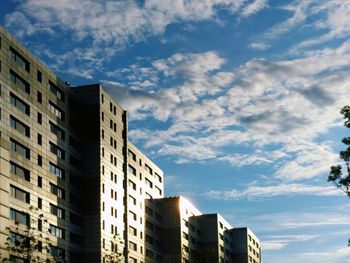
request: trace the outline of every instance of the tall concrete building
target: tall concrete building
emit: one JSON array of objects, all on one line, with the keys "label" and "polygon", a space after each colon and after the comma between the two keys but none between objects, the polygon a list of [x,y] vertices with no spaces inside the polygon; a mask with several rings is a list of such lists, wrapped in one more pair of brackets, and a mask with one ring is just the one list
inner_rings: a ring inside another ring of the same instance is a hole
[{"label": "tall concrete building", "polygon": [[[102,263],[117,262],[136,263],[169,263],[206,262],[200,257],[211,258],[211,262],[258,262],[261,252],[254,247],[255,254],[247,253],[247,261],[232,261],[232,255],[242,254],[239,247],[259,246],[257,238],[250,232],[243,238],[218,214],[204,215],[186,199],[182,197],[164,198],[164,179],[162,170],[129,141],[127,112],[98,84],[74,87],[62,81],[0,26],[0,257],[10,258],[11,262],[22,263],[28,261],[21,255],[7,251],[6,242],[13,243],[24,239],[28,229],[32,229],[38,242],[33,255],[43,258],[52,257],[58,262],[83,263]],[[250,237],[257,242],[251,244]]]},{"label": "tall concrete building", "polygon": [[234,262],[241,263],[261,263],[261,245],[259,239],[255,235],[250,229],[245,227],[246,228],[236,228],[229,230],[230,234],[233,239],[233,256]]},{"label": "tall concrete building", "polygon": [[[99,84],[72,88],[67,84],[59,80],[44,64],[37,59],[6,32],[0,28],[0,61],[1,65],[0,80],[1,89],[0,104],[1,121],[0,130],[1,134],[0,155],[1,168],[0,187],[0,227],[1,255],[7,256],[4,246],[8,234],[4,227],[19,224],[19,231],[24,231],[35,217],[31,207],[37,208],[39,213],[44,215],[47,222],[39,229],[50,241],[49,253],[61,262],[106,262],[106,256],[113,251],[122,253],[126,262],[143,262],[146,254],[156,257],[160,253],[155,246],[145,245],[145,230],[150,219],[146,219],[151,211],[145,209],[145,198],[159,198],[163,196],[163,172],[133,145],[128,141],[127,128],[127,114],[103,89]],[[18,263],[22,261],[14,255],[10,258]],[[43,250],[37,253],[44,258],[46,252]]]},{"label": "tall concrete building", "polygon": [[163,262],[168,263],[261,263],[260,250],[260,240],[247,228],[233,228],[220,214],[202,214],[196,207],[183,197],[179,196],[175,197],[169,197],[153,200],[161,210],[162,222],[162,226],[164,234],[162,237],[163,245]]}]

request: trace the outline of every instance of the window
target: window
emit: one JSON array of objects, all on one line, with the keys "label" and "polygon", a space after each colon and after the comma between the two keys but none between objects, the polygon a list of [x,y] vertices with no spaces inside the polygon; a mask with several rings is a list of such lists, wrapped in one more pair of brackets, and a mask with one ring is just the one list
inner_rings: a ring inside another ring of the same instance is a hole
[{"label": "window", "polygon": [[40,134],[38,134],[37,141],[38,145],[42,145],[42,135]]},{"label": "window", "polygon": [[64,111],[60,109],[57,105],[53,104],[50,100],[48,107],[50,112],[51,112],[57,117],[62,120],[66,119],[65,118],[65,114]]},{"label": "window", "polygon": [[53,83],[50,80],[49,82],[49,87],[48,85],[50,92],[51,90],[51,93],[55,94],[56,97],[60,100],[64,101],[64,92],[60,89]]},{"label": "window", "polygon": [[132,181],[130,179],[128,183],[129,187],[130,187],[134,190],[136,190],[136,184]]},{"label": "window", "polygon": [[162,195],[162,190],[156,186],[155,187],[159,195]]},{"label": "window", "polygon": [[20,121],[16,118],[11,115],[10,116],[10,126],[17,131],[22,134],[28,137],[30,136],[30,128],[22,122]]},{"label": "window", "polygon": [[155,216],[156,220],[161,221],[162,220],[162,216],[160,214],[156,213],[155,212]]},{"label": "window", "polygon": [[18,65],[28,72],[30,71],[30,65],[28,61],[14,49],[15,48],[10,47],[10,53],[11,59],[17,63],[17,65]]},{"label": "window", "polygon": [[37,116],[37,120],[39,124],[42,124],[42,114],[38,112]]},{"label": "window", "polygon": [[29,221],[29,215],[27,213],[23,212],[21,212],[12,208],[10,208],[10,219],[14,221],[19,224],[23,224],[24,225],[29,226],[30,222]]},{"label": "window", "polygon": [[29,105],[19,98],[12,93],[10,93],[10,103],[19,110],[24,113],[28,115],[29,117],[30,113],[30,109]]},{"label": "window", "polygon": [[41,209],[42,207],[42,199],[40,198],[38,198],[38,208]]},{"label": "window", "polygon": [[154,241],[153,237],[152,237],[148,235],[146,235],[146,242],[150,244],[153,244],[154,242]]},{"label": "window", "polygon": [[137,229],[131,226],[129,226],[129,233],[135,236],[137,236]]},{"label": "window", "polygon": [[14,71],[10,70],[10,80],[19,88],[23,91],[29,94],[30,94],[30,86],[28,82],[27,82],[16,73]]},{"label": "window", "polygon": [[38,176],[38,181],[37,179],[38,185],[38,187],[42,187],[42,177]]},{"label": "window", "polygon": [[149,216],[153,216],[153,211],[150,207],[146,206],[145,209],[146,212]]},{"label": "window", "polygon": [[136,221],[137,219],[136,213],[135,213],[131,211],[129,211],[129,217],[130,217],[134,220]]},{"label": "window", "polygon": [[[84,240],[82,236],[72,232],[70,232],[70,241],[75,244],[80,245],[82,245],[83,240]],[[74,262],[78,262],[80,261],[76,261]]]},{"label": "window", "polygon": [[146,171],[150,174],[153,174],[153,172],[151,168],[146,164],[145,163],[145,167]]},{"label": "window", "polygon": [[64,141],[65,139],[65,132],[61,128],[50,121],[49,123],[50,129],[50,131],[54,134],[60,139]]},{"label": "window", "polygon": [[50,162],[49,165],[49,171],[55,175],[59,178],[60,178],[64,179],[65,171],[61,168]]},{"label": "window", "polygon": [[24,168],[13,162],[10,162],[10,172],[15,175],[25,180],[30,181],[30,171]]},{"label": "window", "polygon": [[61,188],[51,183],[50,184],[50,192],[55,195],[59,197],[60,198],[65,199],[65,193],[64,189]]},{"label": "window", "polygon": [[145,181],[146,181],[146,185],[150,187],[151,188],[153,188],[153,184],[150,180],[146,178]]},{"label": "window", "polygon": [[51,142],[50,143],[50,151],[53,153],[59,158],[63,160],[65,159],[65,154],[64,150],[63,150],[59,147]]},{"label": "window", "polygon": [[147,249],[146,250],[146,256],[150,258],[153,258],[153,254],[154,256],[153,252]]},{"label": "window", "polygon": [[30,203],[30,194],[27,192],[19,188],[12,185],[10,185],[10,190],[11,196],[24,202],[29,203]]},{"label": "window", "polygon": [[37,71],[37,81],[41,83],[42,81],[42,72],[38,70]]},{"label": "window", "polygon": [[51,214],[52,214],[60,218],[64,219],[65,215],[65,211],[61,208],[59,208],[59,207],[52,204],[50,204],[50,210]]},{"label": "window", "polygon": [[12,139],[10,139],[11,146],[11,150],[16,153],[23,156],[24,157],[28,159],[30,159],[30,152],[29,148],[26,147],[16,141]]},{"label": "window", "polygon": [[128,172],[134,175],[136,175],[136,170],[133,166],[129,165],[128,166]]},{"label": "window", "polygon": [[136,243],[129,241],[129,249],[134,250],[132,251],[137,251],[137,247]]},{"label": "window", "polygon": [[42,103],[42,93],[38,91],[37,94],[37,101],[40,103]]},{"label": "window", "polygon": [[184,245],[183,248],[183,249],[187,254],[189,252],[189,248],[188,247]]},{"label": "window", "polygon": [[51,234],[52,235],[59,238],[64,239],[64,230],[58,227],[51,224],[49,226],[49,231]]},{"label": "window", "polygon": [[56,259],[60,259],[62,260],[57,262],[62,262],[62,261],[65,257],[65,251],[63,249],[50,245],[49,248],[50,253],[52,256],[58,258]]},{"label": "window", "polygon": [[70,222],[73,224],[78,225],[76,226],[81,226],[81,225],[83,222],[83,218],[73,213],[70,213],[69,218],[70,218]]},{"label": "window", "polygon": [[133,204],[134,205],[136,205],[136,198],[132,197],[134,196],[129,195],[129,202]]},{"label": "window", "polygon": [[10,262],[13,263],[26,263],[26,260],[12,255],[10,255]]},{"label": "window", "polygon": [[155,173],[155,175],[159,182],[162,182],[162,178],[159,174]]},{"label": "window", "polygon": [[150,230],[153,230],[154,226],[153,223],[152,223],[147,220],[146,221],[146,228]]}]

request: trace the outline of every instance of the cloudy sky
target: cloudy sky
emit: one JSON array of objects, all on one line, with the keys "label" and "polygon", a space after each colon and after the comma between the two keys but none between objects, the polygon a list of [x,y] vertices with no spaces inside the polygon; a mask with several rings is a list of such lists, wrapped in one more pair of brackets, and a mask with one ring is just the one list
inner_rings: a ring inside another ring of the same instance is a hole
[{"label": "cloudy sky", "polygon": [[326,181],[330,166],[339,162],[337,153],[342,147],[340,140],[350,132],[343,127],[339,109],[350,101],[350,1],[342,0],[131,0],[118,1],[74,0],[2,0],[0,4],[1,25],[13,34],[60,76],[73,85],[101,82],[129,113],[131,140],[163,169],[166,176],[166,195],[185,195],[203,212],[219,212],[234,226],[249,226],[260,238],[263,244],[263,258],[266,263],[321,263],[326,262],[339,263],[350,262],[350,248],[346,247],[350,232],[350,200]]}]

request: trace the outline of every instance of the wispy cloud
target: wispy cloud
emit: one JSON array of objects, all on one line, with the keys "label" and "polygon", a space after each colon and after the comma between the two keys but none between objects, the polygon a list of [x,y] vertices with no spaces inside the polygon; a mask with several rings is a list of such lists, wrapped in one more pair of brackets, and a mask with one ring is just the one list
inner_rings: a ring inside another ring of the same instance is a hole
[{"label": "wispy cloud", "polygon": [[[111,56],[107,51],[113,54],[134,44],[145,40],[151,36],[161,36],[166,30],[167,26],[176,23],[215,19],[217,12],[224,9],[233,15],[246,17],[254,14],[266,6],[266,0],[247,1],[243,0],[218,0],[210,1],[192,0],[188,1],[154,0],[142,2],[134,0],[120,1],[64,0],[56,1],[27,0],[19,2],[16,11],[5,16],[5,26],[15,32],[17,36],[22,37],[35,34],[48,34],[51,39],[58,39],[61,34],[72,34],[71,41],[84,46],[81,57],[68,49],[56,54],[57,57],[70,57],[66,61],[78,59],[83,61],[76,61],[78,66],[93,70],[96,66],[94,61],[85,55],[93,50],[97,57],[108,63]],[[54,64],[64,72],[68,66],[71,73],[90,78],[90,72],[71,70],[73,67],[69,63],[62,67],[58,64]],[[85,59],[90,63],[86,67]]]},{"label": "wispy cloud", "polygon": [[302,195],[321,196],[336,196],[341,194],[337,189],[331,186],[320,186],[300,184],[277,184],[279,185],[262,186],[252,185],[243,190],[231,189],[233,190],[219,190],[221,191],[211,190],[203,195],[210,199],[233,200],[244,199],[246,198],[251,199],[256,199],[269,198],[279,196],[298,196]]},{"label": "wispy cloud", "polygon": [[298,243],[308,241],[314,239],[318,237],[317,235],[278,235],[276,236],[270,236],[269,235],[268,240],[264,240],[262,243],[262,249],[263,251],[270,250],[280,250],[293,243]]},{"label": "wispy cloud", "polygon": [[346,39],[350,34],[350,4],[346,1],[339,0],[331,1],[317,1],[319,0],[301,1],[297,0],[278,7],[282,10],[290,14],[288,18],[276,24],[270,28],[263,34],[256,38],[262,41],[268,43],[287,33],[306,31],[312,29],[312,34],[306,35],[301,42],[294,44],[290,52],[293,53],[299,53],[306,48],[310,47],[337,39]]},{"label": "wispy cloud", "polygon": [[251,16],[253,14],[254,14],[267,7],[268,1],[269,0],[256,0],[254,1],[243,8],[242,12],[242,16],[244,17]]},{"label": "wispy cloud", "polygon": [[[270,61],[263,59],[253,59],[240,67],[230,71],[225,68],[226,60],[216,52],[192,53],[177,53],[166,59],[157,60],[145,65],[132,65],[132,72],[145,68],[152,78],[152,90],[141,86],[129,89],[116,85],[112,82],[105,82],[105,86],[109,89],[129,112],[131,120],[139,120],[152,119],[166,123],[163,129],[137,129],[130,132],[134,140],[144,142],[145,148],[152,148],[154,154],[174,157],[179,162],[185,162],[210,160],[227,162],[234,166],[259,165],[270,165],[274,163],[275,177],[284,180],[292,181],[312,178],[328,171],[330,164],[335,162],[337,157],[329,142],[321,142],[317,140],[318,135],[324,134],[336,123],[340,124],[338,110],[348,102],[350,79],[347,59],[350,54],[350,41],[335,49],[326,49],[310,52],[303,57],[288,60]],[[240,147],[239,154],[223,151],[223,147]],[[142,84],[147,78],[141,77],[138,81]]]},{"label": "wispy cloud", "polygon": [[265,50],[271,47],[270,46],[270,45],[266,43],[262,42],[254,42],[250,44],[250,48],[252,49],[261,50]]}]

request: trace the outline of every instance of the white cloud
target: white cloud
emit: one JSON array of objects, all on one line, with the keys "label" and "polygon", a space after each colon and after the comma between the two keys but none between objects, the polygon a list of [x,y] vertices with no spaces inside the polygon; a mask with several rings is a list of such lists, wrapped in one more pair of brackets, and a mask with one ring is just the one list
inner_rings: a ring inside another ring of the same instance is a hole
[{"label": "white cloud", "polygon": [[[301,180],[315,177],[328,171],[329,167],[337,158],[329,144],[315,140],[318,135],[327,133],[329,127],[334,127],[334,123],[339,123],[339,108],[347,103],[346,99],[349,95],[350,78],[348,72],[350,49],[350,42],[346,42],[337,49],[325,49],[312,52],[298,59],[273,62],[261,59],[252,60],[234,71],[223,71],[226,60],[214,52],[194,54],[177,53],[168,58],[151,62],[146,71],[154,81],[154,89],[150,92],[125,91],[112,85],[109,89],[130,113],[131,120],[152,118],[170,123],[163,129],[158,130],[148,129],[130,131],[134,140],[145,141],[144,146],[154,149],[155,154],[173,156],[180,162],[186,161],[215,159],[227,162],[234,166],[253,165],[268,165],[274,163],[276,177],[285,181]],[[244,154],[222,152],[221,147],[238,146],[247,150]],[[164,80],[176,81],[176,86],[161,87]],[[279,146],[274,150],[264,149],[270,145]],[[138,68],[134,64],[133,71]]]},{"label": "white cloud", "polygon": [[270,45],[266,43],[262,42],[254,42],[250,44],[250,48],[260,50],[265,50],[271,47],[270,46]]},{"label": "white cloud", "polygon": [[313,29],[313,33],[305,36],[305,38],[298,43],[294,45],[290,51],[292,53],[299,53],[309,47],[338,39],[347,39],[350,35],[350,2],[341,0],[327,1],[309,0],[311,1],[292,1],[286,5],[283,5],[278,8],[291,14],[287,19],[280,22],[270,28],[262,35],[257,38],[266,43],[289,32],[295,32]]},{"label": "white cloud", "polygon": [[[70,0],[48,1],[38,0],[19,1],[15,11],[6,15],[5,20],[5,26],[12,29],[19,37],[36,34],[47,33],[53,39],[60,39],[59,35],[66,34],[72,34],[71,41],[85,46],[86,51],[92,50],[97,51],[97,56],[107,62],[111,56],[105,52],[107,50],[113,54],[137,42],[145,41],[149,36],[161,36],[166,30],[167,26],[175,23],[207,20],[212,19],[214,20],[218,10],[226,9],[230,14],[249,16],[264,8],[265,1],[258,0],[253,2],[242,0],[212,0],[208,1],[196,0],[149,0],[142,3],[135,0],[118,1]],[[82,61],[85,57],[72,56],[71,52],[66,50],[59,56],[69,56],[71,61],[78,57]],[[85,67],[92,69],[97,65],[92,64]],[[60,68],[63,72],[69,65],[65,64],[65,68]],[[84,62],[79,64],[80,67],[85,66]],[[85,73],[78,72],[83,77]]]},{"label": "white cloud", "polygon": [[267,241],[266,239],[262,241],[262,251],[271,250],[280,250],[293,243],[296,243],[308,241],[314,239],[318,237],[317,235],[280,235],[276,236],[269,236]]},{"label": "white cloud", "polygon": [[212,190],[204,194],[207,198],[211,199],[232,200],[236,200],[246,198],[250,199],[254,199],[269,198],[279,196],[298,196],[302,195],[323,196],[337,196],[342,194],[339,190],[332,186],[319,186],[315,185],[295,184],[279,184],[277,185],[262,186],[252,185],[248,186],[246,189],[242,190],[233,189],[231,190],[219,190],[221,191]]},{"label": "white cloud", "polygon": [[268,3],[268,0],[255,0],[255,1],[249,4],[243,8],[242,12],[242,16],[245,17],[250,16],[258,12],[266,7]]},{"label": "white cloud", "polygon": [[[157,130],[151,128],[131,131],[132,138],[137,141],[143,141],[145,147],[152,148],[154,154],[172,156],[179,162],[185,162],[211,160],[227,162],[234,166],[261,165],[273,165],[276,178],[291,181],[309,179],[327,172],[330,165],[336,161],[337,157],[329,142],[320,142],[316,137],[327,133],[328,129],[334,127],[335,123],[340,124],[338,110],[348,102],[350,79],[348,72],[350,49],[350,42],[345,42],[337,49],[326,49],[310,52],[301,58],[271,62],[263,59],[254,59],[232,71],[224,70],[226,59],[221,57],[215,52],[207,52],[194,54],[177,53],[168,58],[155,61],[146,66],[148,74],[152,76],[154,88],[151,93],[141,87],[126,91],[110,84],[109,89],[129,112],[131,120],[152,118],[167,123],[164,128]],[[241,154],[223,152],[222,147],[239,147],[245,151]],[[163,86],[163,81],[177,83],[172,86]],[[133,65],[134,71],[146,67]],[[146,78],[137,79],[141,84]]]}]

